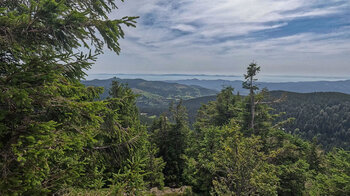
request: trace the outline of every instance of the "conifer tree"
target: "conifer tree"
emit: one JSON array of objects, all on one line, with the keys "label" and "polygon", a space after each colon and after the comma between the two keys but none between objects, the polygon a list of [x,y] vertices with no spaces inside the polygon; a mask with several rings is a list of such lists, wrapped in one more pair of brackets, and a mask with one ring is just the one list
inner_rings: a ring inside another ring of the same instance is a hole
[{"label": "conifer tree", "polygon": [[340,149],[334,149],[328,153],[325,160],[325,164],[324,171],[318,173],[314,180],[313,179],[312,185],[309,192],[314,195],[334,195],[338,196],[345,195],[350,195],[350,152]]},{"label": "conifer tree", "polygon": [[260,67],[255,63],[251,63],[247,68],[247,72],[244,76],[246,80],[246,81],[243,82],[243,88],[247,89],[249,90],[250,104],[250,130],[251,128],[254,133],[255,119],[255,91],[259,89],[255,82],[257,80],[255,77],[260,71]]},{"label": "conifer tree", "polygon": [[278,187],[279,181],[277,174],[278,173],[275,166],[266,161],[267,157],[261,150],[263,146],[260,138],[255,136],[249,137],[244,137],[242,133],[238,132],[239,128],[233,124],[230,124],[232,128],[224,127],[224,131],[228,132],[228,136],[221,141],[221,145],[218,151],[214,155],[214,160],[218,173],[213,182],[213,192],[218,195],[276,195]]},{"label": "conifer tree", "polygon": [[185,154],[185,150],[188,146],[189,129],[188,126],[186,109],[182,105],[181,101],[176,105],[171,105],[169,109],[170,111],[170,120],[163,114],[159,119],[155,121],[150,131],[153,133],[154,142],[159,149],[159,155],[163,158],[166,163],[164,170],[165,180],[166,185],[173,187],[181,186],[183,182],[183,171],[185,166],[185,162],[182,156]]},{"label": "conifer tree", "polygon": [[[87,174],[94,176],[101,172],[102,168],[93,168],[91,164],[95,159],[88,152],[97,147],[95,136],[99,133],[104,114],[108,109],[103,102],[95,101],[103,89],[90,87],[86,88],[78,81],[85,76],[84,71],[90,67],[98,54],[102,53],[105,46],[118,54],[120,50],[118,40],[124,36],[122,25],[134,26],[136,17],[125,17],[121,19],[109,19],[107,15],[117,6],[113,0],[71,0],[67,1],[39,0],[32,1],[22,0],[2,0],[0,4],[0,138],[0,191],[1,195],[16,194],[28,195],[55,194],[71,186],[86,187],[95,186]],[[77,52],[83,48],[91,52]]]},{"label": "conifer tree", "polygon": [[232,118],[237,118],[241,111],[239,104],[241,97],[233,94],[234,89],[231,87],[227,87],[223,89],[218,93],[216,97],[216,101],[212,101],[205,105],[202,105],[198,112],[195,126],[198,128],[212,126],[222,126],[228,124]]}]

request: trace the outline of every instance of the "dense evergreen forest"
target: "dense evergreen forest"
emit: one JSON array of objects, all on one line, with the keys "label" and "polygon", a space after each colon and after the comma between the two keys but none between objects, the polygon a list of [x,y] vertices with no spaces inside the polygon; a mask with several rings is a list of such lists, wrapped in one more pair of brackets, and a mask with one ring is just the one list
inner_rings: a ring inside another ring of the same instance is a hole
[{"label": "dense evergreen forest", "polygon": [[[273,114],[279,114],[274,122],[276,123],[290,119],[289,122],[283,125],[283,130],[294,135],[297,135],[310,141],[317,138],[317,143],[321,145],[323,149],[328,151],[335,147],[340,147],[349,150],[350,148],[350,121],[349,123],[350,117],[350,95],[341,93],[331,92],[303,93],[298,93],[282,91],[271,91],[265,94],[265,100],[271,108],[270,113]],[[183,101],[183,105],[188,109],[188,114],[190,123],[194,123],[197,115],[197,111],[202,104],[206,104],[216,100],[216,96],[206,96],[204,97],[196,98]],[[141,111],[149,111],[148,108],[139,107]],[[280,98],[284,98],[277,102],[272,100],[279,100]],[[153,112],[159,112],[163,112],[158,110]],[[162,111],[166,110],[164,107]]]},{"label": "dense evergreen forest", "polygon": [[256,76],[261,68],[254,63],[248,65],[243,86],[250,94],[245,97],[239,96],[229,87],[222,90],[213,101],[200,107],[194,127],[189,129],[187,113],[181,102],[171,105],[168,116],[162,115],[148,127],[141,124],[136,105],[136,96],[129,87],[116,81],[113,82],[107,99],[99,100],[103,87],[86,87],[80,82],[103,49],[107,48],[119,54],[119,39],[124,37],[123,28],[134,27],[138,17],[125,17],[116,20],[108,19],[109,12],[117,8],[114,0],[17,0],[2,0],[0,4],[0,133],[0,195],[149,195],[160,194],[171,188],[182,187],[179,192],[170,194],[199,195],[350,195],[350,152],[339,148],[332,149],[328,152],[323,151],[315,141],[309,142],[283,131],[286,122],[275,120],[279,117],[271,112],[265,97],[266,92],[256,86]]},{"label": "dense evergreen forest", "polygon": [[[265,101],[270,102],[269,105],[273,110],[269,111],[273,114],[280,114],[274,122],[284,121],[291,118],[290,122],[285,124],[283,128],[286,132],[294,134],[311,141],[316,137],[318,144],[321,144],[323,149],[328,151],[335,147],[340,147],[349,150],[350,146],[349,144],[350,132],[349,111],[350,95],[341,93],[333,92],[301,93],[297,93],[282,91],[269,91],[265,96]],[[211,101],[216,101],[216,91],[196,86],[190,86],[172,83],[157,81],[147,81],[139,79],[129,79],[125,80],[114,78],[115,79],[83,81],[82,83],[87,86],[93,86],[104,87],[105,90],[100,99],[106,99],[113,80],[126,84],[138,95],[136,104],[141,114],[141,122],[151,124],[154,117],[168,112],[169,105],[173,102],[178,103],[181,99],[188,112],[188,119],[190,127],[195,123],[198,111],[202,104],[207,104]],[[272,100],[283,97],[283,101],[275,102]],[[238,93],[237,89],[233,90]]]},{"label": "dense evergreen forest", "polygon": [[271,104],[271,107],[276,110],[272,113],[285,113],[277,118],[276,122],[285,120],[289,118],[295,119],[290,123],[288,123],[283,126],[285,130],[291,133],[302,137],[311,141],[315,137],[317,137],[317,141],[322,145],[325,150],[330,150],[334,147],[340,147],[350,151],[350,95],[341,93],[325,93],[321,92],[315,93],[306,93],[306,94],[287,92],[275,91],[270,93],[270,97],[274,99],[278,97],[285,96],[285,100],[280,102]]}]

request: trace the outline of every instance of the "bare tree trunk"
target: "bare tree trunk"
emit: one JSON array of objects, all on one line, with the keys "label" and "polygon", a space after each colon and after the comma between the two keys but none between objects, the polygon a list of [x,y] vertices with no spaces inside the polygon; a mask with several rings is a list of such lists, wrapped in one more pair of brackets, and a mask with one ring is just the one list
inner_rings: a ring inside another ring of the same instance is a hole
[{"label": "bare tree trunk", "polygon": [[251,127],[250,127],[253,131],[254,133],[254,128],[255,112],[255,101],[254,96],[253,81],[253,76],[251,76],[250,81],[250,90],[251,106]]}]

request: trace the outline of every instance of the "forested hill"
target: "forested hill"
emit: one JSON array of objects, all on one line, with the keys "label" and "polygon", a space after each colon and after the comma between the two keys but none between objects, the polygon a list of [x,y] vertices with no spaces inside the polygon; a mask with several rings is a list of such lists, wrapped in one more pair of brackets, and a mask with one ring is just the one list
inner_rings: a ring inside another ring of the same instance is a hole
[{"label": "forested hill", "polygon": [[311,140],[314,136],[318,136],[318,140],[327,150],[335,146],[350,150],[350,95],[346,94],[333,92],[331,93],[322,92],[314,93],[298,93],[279,91],[270,92],[271,97],[277,98],[282,96],[283,94],[287,96],[283,102],[275,103],[271,106],[277,111],[274,112],[286,112],[277,121],[286,119],[291,117],[295,118],[294,122],[285,125],[285,130],[291,133],[296,134]]},{"label": "forested hill", "polygon": [[[350,95],[341,93],[333,92],[302,93],[298,93],[282,91],[272,91],[268,93],[272,100],[275,100],[285,96],[282,102],[273,103],[269,106],[274,109],[273,113],[285,113],[278,118],[275,122],[280,122],[290,118],[296,118],[292,122],[284,125],[285,131],[290,133],[299,135],[304,138],[310,140],[317,135],[318,142],[323,145],[324,149],[330,150],[333,147],[341,147],[348,150],[350,149]],[[190,122],[194,122],[196,117],[197,111],[202,104],[206,104],[210,101],[214,101],[217,97],[213,96],[208,96],[206,97],[196,98],[184,101],[183,104],[187,108]]]},{"label": "forested hill", "polygon": [[[306,139],[311,140],[314,136],[318,136],[319,143],[323,145],[325,149],[329,149],[335,146],[349,149],[350,127],[350,95],[341,93],[333,92],[299,93],[282,91],[270,91],[270,95],[272,99],[279,99],[282,95],[286,95],[285,101],[270,105],[275,109],[274,113],[278,113],[285,112],[285,114],[278,118],[276,122],[295,117],[294,121],[284,126],[285,130],[290,133],[297,134]],[[190,123],[194,123],[198,110],[202,104],[206,104],[210,101],[216,100],[216,91],[207,89],[202,87],[156,81],[148,81],[140,79],[110,79],[106,80],[102,80],[82,81],[86,86],[100,86],[105,88],[105,92],[102,94],[101,98],[107,97],[111,82],[114,80],[127,84],[135,93],[139,94],[137,101],[137,105],[141,113],[147,114],[147,116],[157,116],[167,111],[171,102],[183,99],[183,104],[187,109]]]},{"label": "forested hill", "polygon": [[148,81],[141,79],[126,79],[113,78],[109,79],[103,80],[98,80],[82,81],[83,84],[87,86],[93,86],[104,87],[105,91],[101,96],[102,100],[108,96],[108,92],[111,86],[113,80],[126,84],[137,94],[141,96],[138,100],[138,104],[153,106],[168,104],[169,100],[188,99],[194,98],[211,95],[215,95],[219,91],[209,89],[194,85],[186,85],[173,83],[169,83],[160,81]]},{"label": "forested hill", "polygon": [[[338,92],[350,94],[350,80],[345,80],[343,81],[325,81],[303,82],[280,82],[276,83],[268,82],[257,82],[257,85],[261,88],[267,88],[271,91],[276,90],[281,90],[286,91],[303,93],[320,92]],[[247,89],[242,89],[242,81],[236,80],[237,81],[221,80],[205,80],[192,79],[188,80],[182,80],[166,81],[169,82],[173,82],[181,84],[190,85],[195,85],[210,89],[217,90],[221,90],[225,86],[229,86],[233,87],[237,91],[238,91],[242,94],[246,95],[248,93]]]}]

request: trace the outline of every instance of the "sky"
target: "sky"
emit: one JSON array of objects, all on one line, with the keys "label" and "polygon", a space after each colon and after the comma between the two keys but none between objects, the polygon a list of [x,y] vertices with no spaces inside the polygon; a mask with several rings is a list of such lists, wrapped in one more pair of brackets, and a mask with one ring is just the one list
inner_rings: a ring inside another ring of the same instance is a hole
[{"label": "sky", "polygon": [[253,60],[261,66],[262,74],[267,75],[335,76],[350,76],[350,0],[192,0],[127,0],[123,3],[118,3],[119,9],[110,14],[110,18],[115,19],[125,16],[139,16],[136,28],[124,27],[125,39],[120,40],[122,50],[119,56],[107,50],[99,58],[88,74],[106,73],[111,74],[121,73],[130,74],[162,74],[166,73],[189,74],[214,74],[237,75],[244,73],[247,67]]}]

